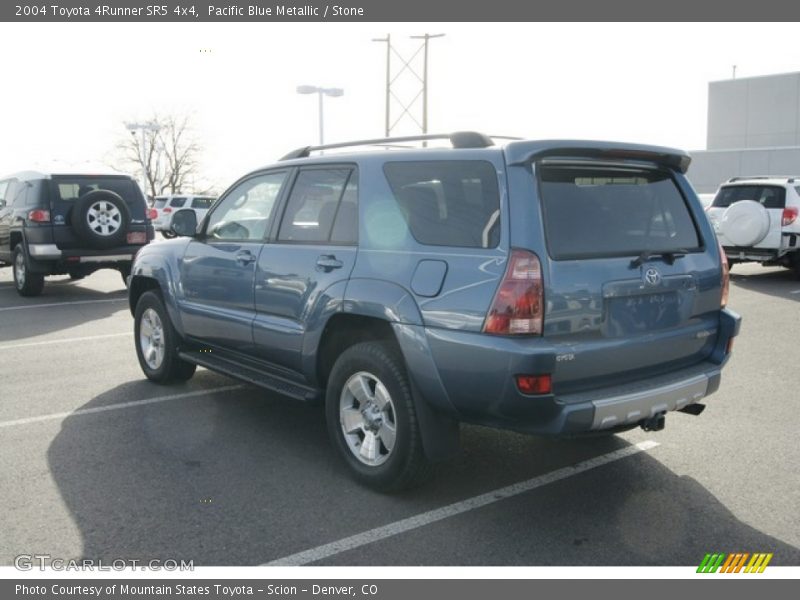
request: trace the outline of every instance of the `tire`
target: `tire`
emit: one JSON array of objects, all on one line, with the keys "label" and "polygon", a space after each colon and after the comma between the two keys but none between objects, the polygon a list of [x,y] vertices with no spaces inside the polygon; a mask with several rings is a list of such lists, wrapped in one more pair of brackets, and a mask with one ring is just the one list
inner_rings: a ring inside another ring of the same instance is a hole
[{"label": "tire", "polygon": [[89,245],[96,248],[103,249],[125,244],[131,217],[130,211],[125,201],[115,192],[107,190],[94,190],[85,194],[76,200],[72,210],[71,223],[76,235]]},{"label": "tire", "polygon": [[363,484],[380,491],[394,491],[419,485],[430,476],[431,466],[424,453],[412,394],[403,361],[398,350],[388,342],[363,342],[350,347],[336,361],[329,375],[326,396],[326,417],[329,434],[332,442],[356,479]]},{"label": "tire", "polygon": [[191,378],[197,366],[183,360],[178,355],[180,338],[172,325],[160,294],[154,291],[148,291],[142,295],[136,305],[134,327],[136,354],[143,372],[150,380],[160,384],[186,381]]},{"label": "tire", "polygon": [[18,244],[14,249],[12,262],[13,270],[13,276],[15,287],[19,295],[26,297],[31,297],[38,296],[42,293],[44,286],[44,274],[32,273],[29,268],[30,261],[22,244]]},{"label": "tire", "polygon": [[78,281],[83,279],[87,276],[86,275],[85,273],[71,272],[70,271],[69,276],[72,281]]},{"label": "tire", "polygon": [[790,266],[796,278],[800,281],[800,250],[795,250],[790,257]]},{"label": "tire", "polygon": [[162,236],[166,239],[172,239],[178,236],[177,235],[177,234],[169,230],[161,230],[161,232]]},{"label": "tire", "polygon": [[131,272],[131,266],[129,263],[128,265],[120,267],[119,270],[123,283],[127,289],[128,286],[128,278]]}]

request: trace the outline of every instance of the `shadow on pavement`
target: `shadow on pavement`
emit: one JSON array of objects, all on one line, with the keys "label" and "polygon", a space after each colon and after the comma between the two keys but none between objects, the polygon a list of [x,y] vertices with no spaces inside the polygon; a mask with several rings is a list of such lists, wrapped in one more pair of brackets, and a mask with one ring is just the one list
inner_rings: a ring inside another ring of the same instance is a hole
[{"label": "shadow on pavement", "polygon": [[[392,496],[377,494],[354,483],[328,443],[322,410],[247,387],[242,390],[67,418],[47,451],[50,472],[84,540],[83,558],[193,560],[196,565],[255,565],[305,550],[628,446],[621,437],[563,441],[542,439],[474,427],[463,428],[463,455],[439,466],[437,477],[423,488]],[[775,552],[774,564],[800,564],[800,551],[741,522],[696,480],[675,474],[645,452],[547,486],[361,549],[329,559],[331,563],[364,564],[695,565],[707,551]],[[122,385],[92,399],[83,409],[118,403],[132,391]],[[188,387],[164,388],[164,394],[184,392]]]},{"label": "shadow on pavement", "polygon": [[763,268],[755,271],[751,265],[746,272],[737,272],[743,268],[735,266],[731,271],[731,284],[744,289],[780,298],[796,301],[800,301],[800,293],[792,293],[800,290],[800,282],[794,272],[788,269],[776,268]]},{"label": "shadow on pavement", "polygon": [[[107,317],[121,310],[127,311],[127,291],[123,288],[117,290],[106,292],[80,286],[66,278],[57,278],[52,281],[48,280],[43,295],[35,298],[23,298],[17,295],[12,284],[0,286],[0,344],[6,342],[19,341],[68,329]],[[120,330],[92,332],[95,334],[114,333]],[[39,308],[34,308],[38,305],[49,305]]]}]

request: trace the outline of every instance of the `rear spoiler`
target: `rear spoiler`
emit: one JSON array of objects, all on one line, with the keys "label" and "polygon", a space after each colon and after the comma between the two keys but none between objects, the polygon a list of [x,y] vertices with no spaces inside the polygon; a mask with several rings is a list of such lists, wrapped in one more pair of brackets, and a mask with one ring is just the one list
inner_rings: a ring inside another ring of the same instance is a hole
[{"label": "rear spoiler", "polygon": [[547,158],[581,158],[601,160],[627,160],[652,163],[686,173],[691,162],[691,157],[684,151],[666,147],[608,142],[573,140],[545,140],[543,141],[526,141],[512,142],[506,145],[504,150],[508,164],[521,165]]}]

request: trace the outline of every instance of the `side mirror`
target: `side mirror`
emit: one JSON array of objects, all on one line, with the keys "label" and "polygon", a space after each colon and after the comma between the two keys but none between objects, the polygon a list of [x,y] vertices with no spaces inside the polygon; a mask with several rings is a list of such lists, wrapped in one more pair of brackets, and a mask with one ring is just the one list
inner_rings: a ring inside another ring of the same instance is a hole
[{"label": "side mirror", "polygon": [[4,199],[0,199],[0,209],[5,207],[6,205],[6,201]]},{"label": "side mirror", "polygon": [[187,237],[194,237],[197,233],[197,220],[196,213],[191,209],[183,209],[178,211],[173,215],[171,223],[171,229],[176,235]]}]

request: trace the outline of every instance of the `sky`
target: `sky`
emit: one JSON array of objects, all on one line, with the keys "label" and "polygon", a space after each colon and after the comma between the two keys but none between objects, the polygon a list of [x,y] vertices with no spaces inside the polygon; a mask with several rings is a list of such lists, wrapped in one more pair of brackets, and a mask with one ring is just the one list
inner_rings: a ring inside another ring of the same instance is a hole
[{"label": "sky", "polygon": [[[94,171],[120,164],[113,148],[128,134],[123,122],[148,120],[153,114],[191,114],[195,135],[203,149],[197,187],[213,186],[219,192],[248,171],[271,163],[293,148],[318,143],[317,97],[296,94],[296,87],[303,84],[343,88],[344,96],[324,100],[325,142],[382,137],[384,126],[386,44],[370,41],[390,33],[398,51],[408,58],[420,44],[409,35],[445,33],[430,43],[429,78],[429,132],[471,130],[536,139],[600,139],[658,144],[690,150],[705,149],[708,82],[731,78],[733,64],[738,78],[800,70],[795,24],[545,23],[366,23],[206,23],[202,24],[0,23],[0,53],[3,77],[0,115],[0,175],[27,169]],[[399,76],[395,91],[408,103],[420,87],[406,71]],[[396,135],[419,133],[417,126],[406,118],[392,131]],[[402,65],[394,60],[393,77]],[[395,117],[402,110],[393,102]]]}]

